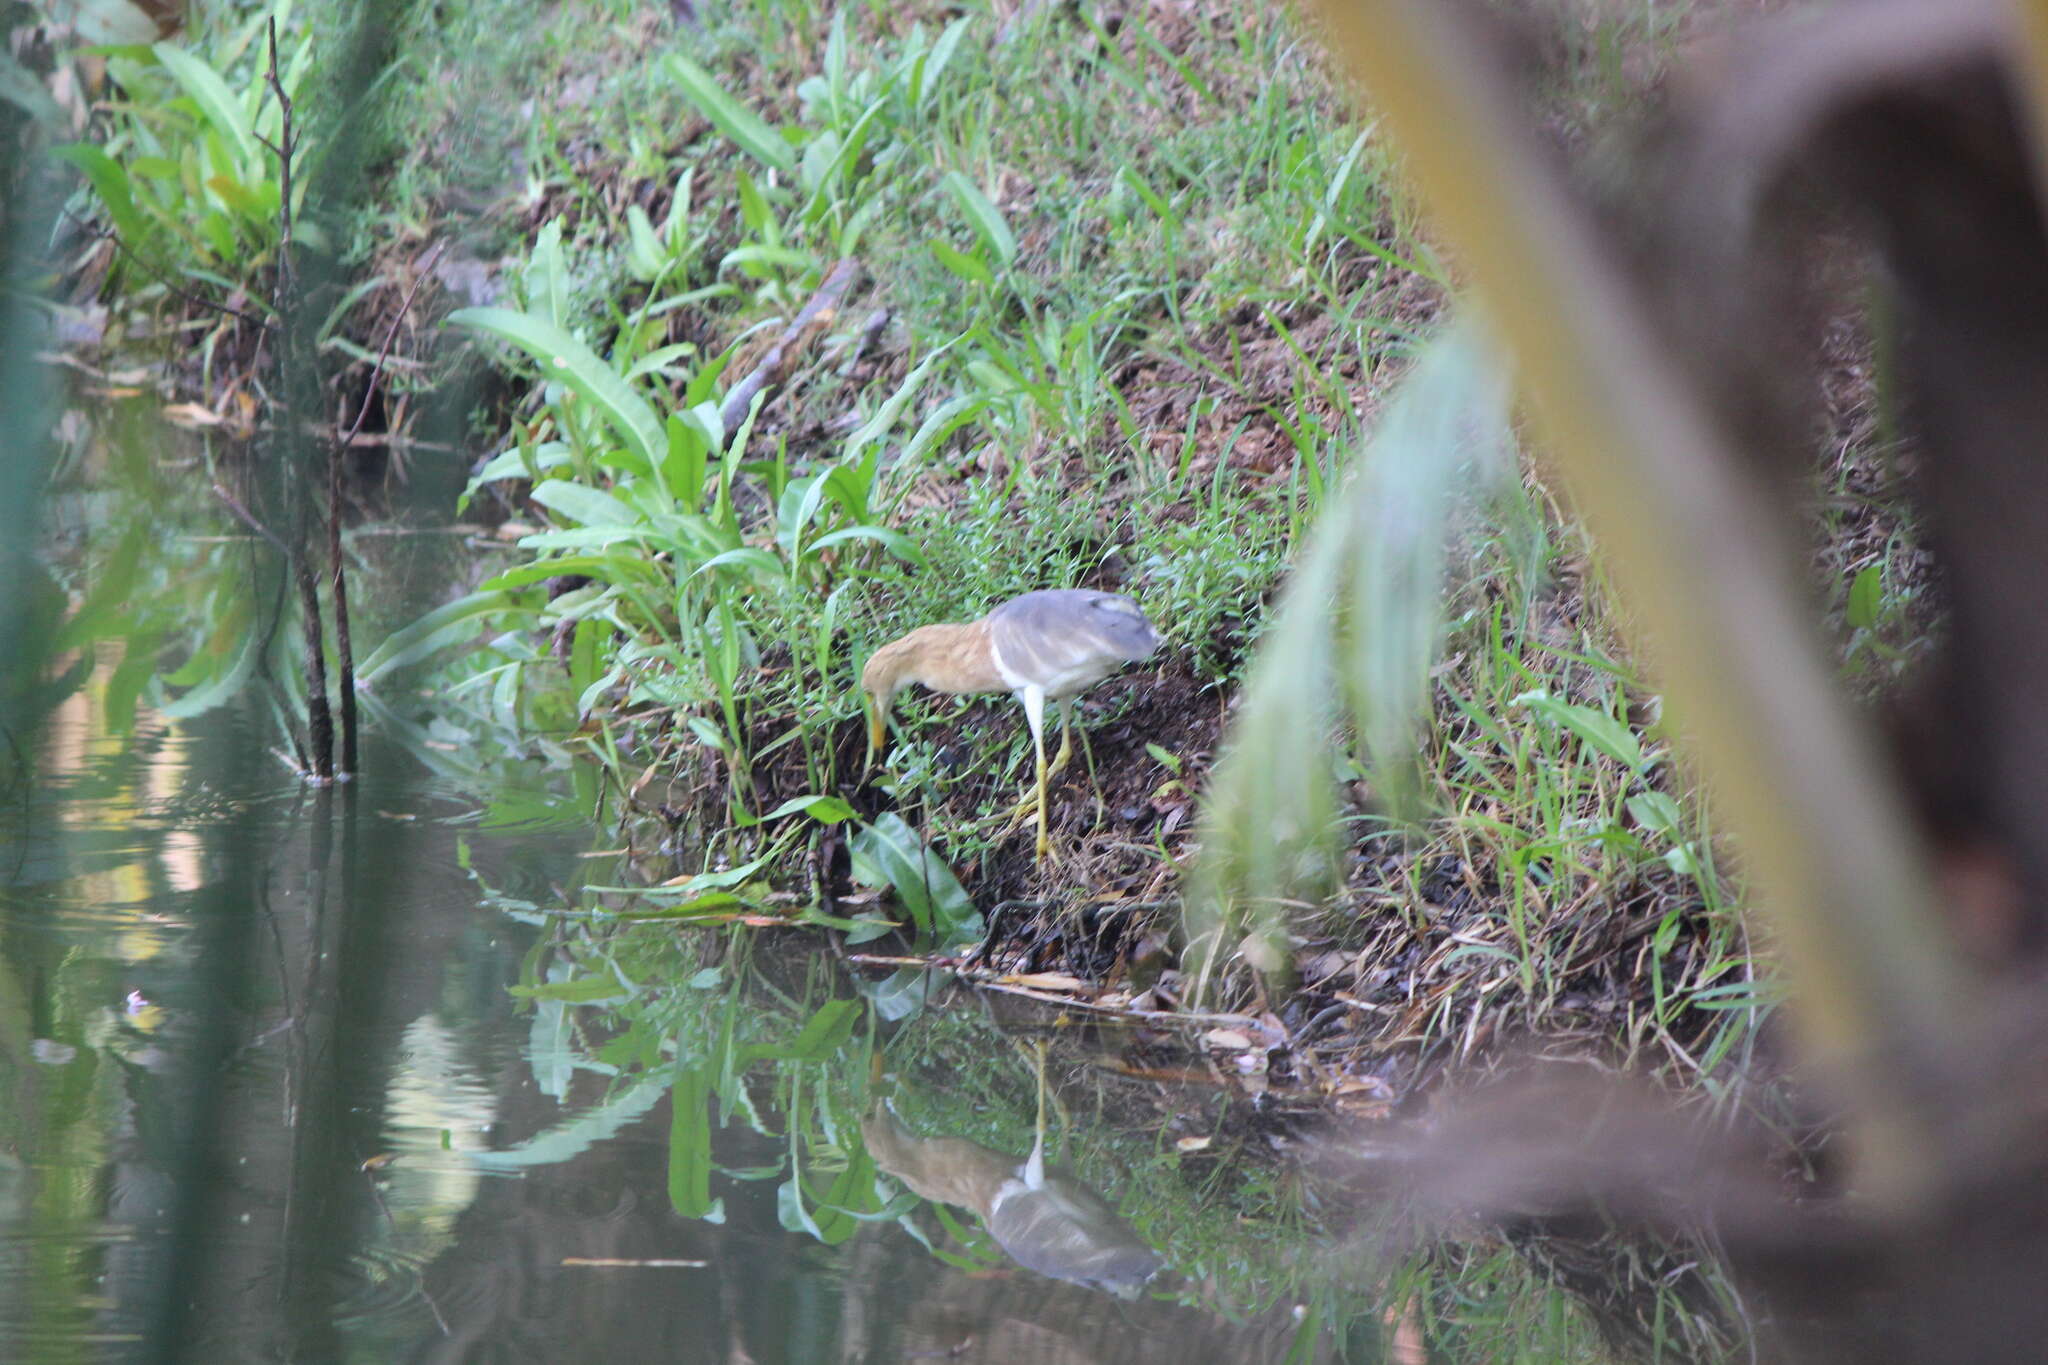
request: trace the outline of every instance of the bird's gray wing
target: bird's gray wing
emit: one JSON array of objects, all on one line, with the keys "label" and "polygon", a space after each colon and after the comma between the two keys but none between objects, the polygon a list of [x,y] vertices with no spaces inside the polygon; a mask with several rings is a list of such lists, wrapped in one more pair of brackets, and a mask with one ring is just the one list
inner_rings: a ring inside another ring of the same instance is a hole
[{"label": "bird's gray wing", "polygon": [[[1148,657],[1159,643],[1156,631],[1128,599],[1082,590],[1044,590],[1015,597],[988,614],[991,640],[1004,667],[1013,675],[1054,689],[1056,679],[1098,678],[1123,663]],[[1105,609],[1104,600],[1121,606]]]}]

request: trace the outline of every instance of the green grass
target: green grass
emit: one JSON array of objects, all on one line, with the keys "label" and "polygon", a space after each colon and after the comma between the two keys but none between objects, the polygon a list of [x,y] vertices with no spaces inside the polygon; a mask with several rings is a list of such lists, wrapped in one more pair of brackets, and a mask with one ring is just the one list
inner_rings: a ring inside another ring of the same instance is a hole
[{"label": "green grass", "polygon": [[[578,683],[623,682],[630,698],[719,733],[732,772],[801,750],[805,780],[822,791],[846,779],[827,732],[852,720],[851,666],[878,641],[925,620],[970,617],[1014,592],[1046,584],[1118,580],[1154,609],[1190,670],[1206,684],[1227,685],[1241,666],[1266,595],[1356,431],[1347,384],[1409,344],[1408,308],[1434,292],[1390,263],[1428,254],[1390,231],[1381,149],[1334,118],[1335,98],[1289,26],[1266,15],[1233,27],[1218,13],[1166,35],[1043,16],[1000,45],[986,16],[927,25],[853,11],[801,53],[729,24],[610,113],[609,145],[646,149],[652,129],[683,130],[683,143],[570,172],[561,142],[583,145],[607,120],[557,126],[527,200],[553,214],[515,294],[529,315],[599,343],[577,366],[593,371],[520,423],[525,436],[492,471],[610,490],[629,508],[650,508],[635,483],[673,484],[630,415],[620,420],[600,369],[626,372],[652,414],[744,372],[760,353],[755,327],[800,305],[834,257],[857,254],[869,279],[835,330],[842,340],[874,303],[896,315],[863,375],[812,364],[760,415],[746,450],[701,485],[715,537],[692,546],[655,527],[630,550],[557,554],[559,571],[596,572],[597,587],[544,606],[524,595],[534,628],[598,619],[623,628]],[[558,520],[611,513],[537,489]],[[725,638],[729,614],[744,682],[703,646]],[[809,480],[855,481],[856,497],[805,500]],[[543,46],[542,75],[602,63]],[[631,29],[596,23],[578,33],[599,51]],[[414,194],[414,161],[399,160],[390,183]],[[551,340],[531,339],[529,353],[552,360]]]}]

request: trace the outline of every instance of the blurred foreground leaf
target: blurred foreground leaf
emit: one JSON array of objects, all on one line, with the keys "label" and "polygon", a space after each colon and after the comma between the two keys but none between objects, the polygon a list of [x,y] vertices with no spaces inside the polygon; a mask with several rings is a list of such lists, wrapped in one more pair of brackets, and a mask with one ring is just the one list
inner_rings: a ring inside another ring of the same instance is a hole
[{"label": "blurred foreground leaf", "polygon": [[1335,880],[1331,860],[1337,815],[1331,757],[1341,695],[1379,795],[1399,818],[1416,817],[1415,732],[1428,696],[1429,672],[1440,637],[1446,539],[1460,504],[1512,470],[1505,364],[1464,327],[1430,345],[1389,405],[1345,491],[1331,503],[1284,591],[1262,646],[1206,803],[1201,857],[1188,901],[1189,959],[1204,983],[1248,921],[1247,956],[1262,971],[1279,965],[1280,904],[1326,890]]}]

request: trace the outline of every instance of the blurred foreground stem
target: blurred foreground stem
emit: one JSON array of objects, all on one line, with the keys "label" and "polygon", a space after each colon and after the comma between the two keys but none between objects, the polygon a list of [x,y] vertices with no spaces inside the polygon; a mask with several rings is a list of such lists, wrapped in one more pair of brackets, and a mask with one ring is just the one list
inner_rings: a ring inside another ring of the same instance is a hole
[{"label": "blurred foreground stem", "polygon": [[1659,341],[1638,296],[1511,107],[1508,87],[1456,7],[1437,0],[1321,0],[1333,41],[1398,136],[1409,170],[1517,361],[1534,418],[1647,632],[1657,671],[1759,889],[1791,980],[1809,1057],[1846,1089],[1863,1159],[1861,1188],[1880,1199],[1909,1203],[1934,1180],[1935,1065],[1964,1007],[1965,976],[1933,916],[1925,859],[1891,782],[1839,695],[1790,575],[1778,516],[1757,497],[1674,357]]}]

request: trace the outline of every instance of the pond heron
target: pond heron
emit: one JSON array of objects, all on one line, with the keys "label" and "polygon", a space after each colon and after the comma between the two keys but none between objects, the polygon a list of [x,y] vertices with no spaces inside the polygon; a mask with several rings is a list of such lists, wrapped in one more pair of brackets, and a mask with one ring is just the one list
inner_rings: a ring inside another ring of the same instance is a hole
[{"label": "pond heron", "polygon": [[1037,1273],[1105,1291],[1124,1299],[1136,1298],[1162,1266],[1162,1259],[1100,1194],[1045,1161],[1045,1049],[1038,1054],[1038,1113],[1033,1149],[1023,1160],[961,1137],[920,1137],[907,1127],[889,1104],[877,1103],[861,1121],[862,1138],[876,1166],[924,1198],[972,1209],[981,1215],[996,1243],[1020,1264]]},{"label": "pond heron", "polygon": [[[1071,759],[1070,699],[1125,665],[1151,656],[1162,640],[1135,601],[1123,595],[1089,590],[1061,589],[1026,592],[1005,602],[971,623],[925,625],[875,650],[862,672],[862,686],[870,700],[870,762],[884,744],[886,719],[896,692],[913,683],[953,695],[1009,691],[1023,704],[1033,737],[1036,767],[1037,858],[1042,861],[1051,847],[1047,827],[1047,780]],[[1059,703],[1062,741],[1056,758],[1048,765],[1042,731],[1046,701]]]}]

